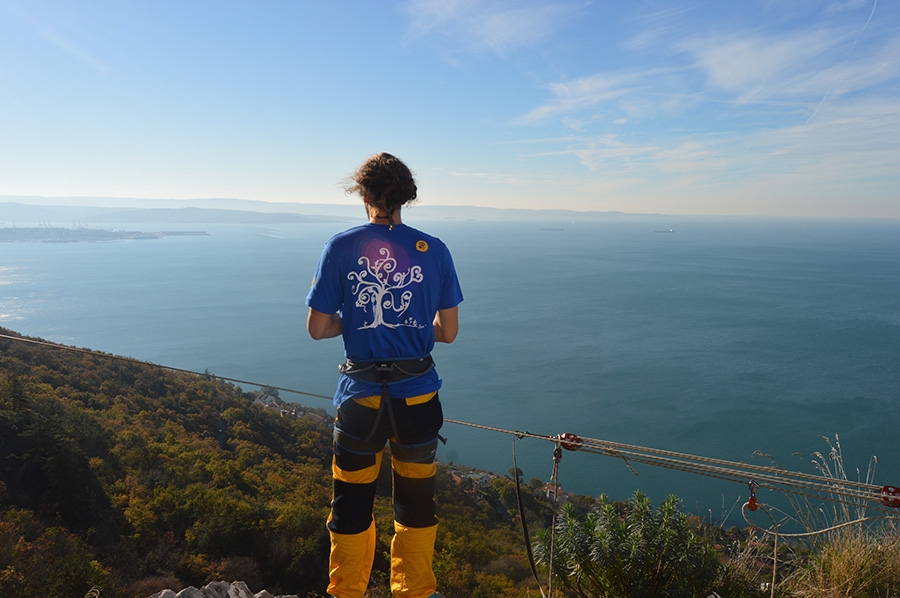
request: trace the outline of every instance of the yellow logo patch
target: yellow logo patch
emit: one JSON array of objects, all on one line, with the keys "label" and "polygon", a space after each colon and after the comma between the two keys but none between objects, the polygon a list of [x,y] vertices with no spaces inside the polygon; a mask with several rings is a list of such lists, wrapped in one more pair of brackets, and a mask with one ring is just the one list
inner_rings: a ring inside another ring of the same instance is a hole
[{"label": "yellow logo patch", "polygon": [[428,249],[428,243],[423,240],[419,240],[416,244],[416,249],[420,252],[426,252]]}]

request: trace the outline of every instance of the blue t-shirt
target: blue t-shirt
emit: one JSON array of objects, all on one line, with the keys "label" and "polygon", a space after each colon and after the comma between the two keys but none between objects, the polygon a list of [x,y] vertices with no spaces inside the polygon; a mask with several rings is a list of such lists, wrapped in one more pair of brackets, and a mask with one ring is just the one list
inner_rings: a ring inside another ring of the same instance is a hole
[{"label": "blue t-shirt", "polygon": [[[345,357],[357,361],[369,361],[413,359],[429,355],[434,347],[433,319],[437,311],[457,306],[463,299],[453,261],[448,249],[441,240],[403,224],[395,225],[392,230],[386,225],[367,223],[335,235],[325,244],[306,303],[311,308],[326,314],[341,313]],[[442,384],[437,372],[433,369],[425,375],[390,384],[391,398],[406,398],[437,391]],[[334,400],[336,406],[348,398],[358,398],[381,394],[380,387],[341,375]]]}]

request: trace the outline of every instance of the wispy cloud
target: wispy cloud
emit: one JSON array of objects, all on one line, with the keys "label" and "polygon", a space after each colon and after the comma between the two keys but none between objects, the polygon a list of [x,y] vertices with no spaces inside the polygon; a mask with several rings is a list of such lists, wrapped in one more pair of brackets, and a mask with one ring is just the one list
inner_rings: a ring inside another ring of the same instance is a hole
[{"label": "wispy cloud", "polygon": [[536,44],[554,34],[583,11],[582,3],[564,2],[553,3],[533,2],[524,3],[501,0],[413,0],[405,7],[410,19],[407,35],[411,38],[420,38],[427,35],[436,35],[454,50],[474,53],[487,51],[502,55]]},{"label": "wispy cloud", "polygon": [[896,34],[853,54],[846,51],[855,34],[853,28],[823,27],[789,31],[781,34],[740,31],[685,37],[671,43],[671,52],[663,52],[655,66],[636,68],[626,71],[602,72],[571,80],[546,84],[552,98],[518,118],[519,123],[533,123],[556,117],[567,123],[580,123],[590,116],[596,123],[596,111],[610,110],[608,122],[632,121],[642,116],[673,115],[697,105],[718,104],[738,115],[742,106],[757,104],[781,105],[796,119],[798,106],[805,106],[807,118],[826,93],[836,97],[875,89],[886,84],[895,87],[900,76],[900,35]]},{"label": "wispy cloud", "polygon": [[730,194],[741,188],[758,188],[767,181],[802,182],[809,189],[832,186],[846,188],[850,181],[876,181],[879,186],[890,180],[900,180],[900,105],[890,98],[861,98],[833,104],[812,124],[799,122],[790,126],[754,130],[682,134],[660,133],[643,142],[634,141],[633,136],[612,134],[587,135],[547,141],[542,149],[533,146],[528,158],[538,159],[550,156],[570,155],[588,170],[581,180],[602,179],[608,182],[620,181],[619,189],[630,186],[623,181],[653,181],[672,192],[705,192]]},{"label": "wispy cloud", "polygon": [[872,4],[872,0],[834,0],[825,7],[825,14],[831,14],[842,13],[848,11],[854,11]]},{"label": "wispy cloud", "polygon": [[112,71],[109,66],[55,32],[48,29],[43,29],[40,33],[40,37],[58,48],[73,58],[92,69],[103,74],[108,74]]},{"label": "wispy cloud", "polygon": [[685,18],[696,9],[692,4],[686,3],[676,7],[671,7],[647,13],[643,13],[631,20],[637,27],[637,31],[624,41],[624,48],[632,52],[645,50],[657,46],[664,46],[672,39],[678,37],[684,26]]},{"label": "wispy cloud", "polygon": [[619,73],[603,73],[563,82],[550,83],[547,87],[554,97],[550,102],[535,108],[519,120],[523,123],[534,123],[556,115],[567,115],[642,91],[649,91],[646,82],[654,76],[654,71]]},{"label": "wispy cloud", "polygon": [[579,162],[588,168],[595,171],[608,169],[612,162],[616,162],[616,169],[619,174],[634,170],[649,157],[657,153],[660,148],[650,145],[644,145],[627,142],[615,134],[609,134],[580,139],[561,150],[537,152],[531,155],[535,157],[569,154],[577,158]]},{"label": "wispy cloud", "polygon": [[796,32],[789,36],[736,33],[695,39],[682,42],[681,47],[692,56],[695,68],[702,72],[712,89],[733,93],[736,100],[741,103],[749,103],[775,97],[793,94],[802,90],[790,84],[798,79],[810,80],[809,75],[826,66],[827,55],[843,39],[841,33],[833,30],[816,30],[805,32]]}]

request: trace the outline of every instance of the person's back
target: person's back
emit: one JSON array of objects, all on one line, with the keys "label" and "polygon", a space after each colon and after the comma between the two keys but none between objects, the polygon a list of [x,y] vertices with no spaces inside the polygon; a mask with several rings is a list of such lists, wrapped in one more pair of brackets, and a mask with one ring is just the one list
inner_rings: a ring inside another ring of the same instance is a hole
[{"label": "person's back", "polygon": [[430,567],[437,521],[434,515],[434,456],[443,419],[438,393],[441,383],[430,355],[435,342],[453,342],[458,331],[458,307],[462,296],[450,253],[440,240],[401,223],[401,207],[416,197],[417,190],[409,169],[391,154],[379,154],[369,159],[354,175],[355,184],[348,190],[362,194],[369,222],[334,236],[325,246],[307,302],[310,310],[306,329],[315,340],[342,335],[346,358],[335,395],[334,498],[328,524],[332,541],[329,593],[337,597],[362,597],[366,589],[374,556],[375,530],[372,515],[375,486],[385,442],[390,438],[394,481],[395,536],[392,545],[391,587],[394,595],[421,598],[433,595],[436,583]]}]

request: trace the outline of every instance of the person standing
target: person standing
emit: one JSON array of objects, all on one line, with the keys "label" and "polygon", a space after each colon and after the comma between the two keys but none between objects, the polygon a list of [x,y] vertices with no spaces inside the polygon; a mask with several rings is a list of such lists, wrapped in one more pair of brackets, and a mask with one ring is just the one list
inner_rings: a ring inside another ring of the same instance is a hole
[{"label": "person standing", "polygon": [[441,240],[402,223],[402,207],[417,198],[417,187],[409,168],[392,154],[382,153],[370,157],[356,171],[346,193],[360,193],[369,222],[335,235],[325,244],[306,303],[309,308],[306,330],[314,340],[342,336],[346,361],[341,366],[334,402],[337,408],[333,447],[333,502],[327,525],[331,539],[328,594],[337,598],[363,598],[373,566],[376,535],[373,514],[376,483],[385,445],[389,440],[393,474],[394,536],[391,545],[391,590],[394,596],[425,598],[437,595],[432,563],[437,525],[434,501],[437,441],[444,418],[438,394],[441,384],[431,354],[435,342],[453,343],[458,333],[458,306],[463,297],[450,252]]}]

